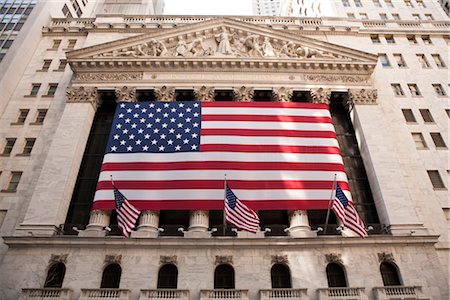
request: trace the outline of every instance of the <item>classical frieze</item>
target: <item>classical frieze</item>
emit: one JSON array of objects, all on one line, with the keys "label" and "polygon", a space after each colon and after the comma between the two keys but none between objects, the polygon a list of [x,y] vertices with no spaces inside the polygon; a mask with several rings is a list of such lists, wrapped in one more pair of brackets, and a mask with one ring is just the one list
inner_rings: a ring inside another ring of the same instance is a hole
[{"label": "classical frieze", "polygon": [[280,87],[280,88],[272,90],[272,95],[274,100],[280,102],[290,102],[293,95],[293,91],[294,90],[283,87]]},{"label": "classical frieze", "polygon": [[119,87],[115,89],[116,101],[119,102],[137,102],[136,93],[136,88],[134,87],[130,87],[124,86],[119,88]]},{"label": "classical frieze", "polygon": [[212,87],[200,86],[202,87],[194,88],[194,93],[196,100],[205,101],[214,101],[215,91],[214,92],[214,87]]},{"label": "classical frieze", "polygon": [[255,88],[242,86],[243,87],[233,89],[233,99],[236,101],[246,102],[250,102],[253,101],[254,91],[254,89]]},{"label": "classical frieze", "polygon": [[166,101],[166,102],[175,100],[175,89],[172,87],[163,86],[160,88],[155,88],[154,91],[155,96],[157,100],[162,101]]},{"label": "classical frieze", "polygon": [[349,97],[353,104],[368,104],[370,105],[377,104],[377,100],[378,94],[376,89],[349,89]]},{"label": "classical frieze", "polygon": [[313,103],[322,103],[329,104],[330,100],[331,93],[331,89],[317,88],[319,89],[314,89],[310,90],[311,98],[312,96]]},{"label": "classical frieze", "polygon": [[332,82],[351,83],[367,83],[369,79],[367,76],[353,75],[335,75],[315,74],[306,74],[305,76],[305,80],[315,82],[334,83]]},{"label": "classical frieze", "polygon": [[84,81],[88,82],[93,81],[130,81],[141,80],[143,76],[142,72],[106,72],[102,73],[76,73],[75,76],[75,80],[80,81]]},{"label": "classical frieze", "polygon": [[92,104],[95,109],[101,105],[101,101],[99,97],[98,98],[97,88],[93,87],[86,88],[84,87],[69,87],[66,91],[67,99],[67,103],[88,103]]}]

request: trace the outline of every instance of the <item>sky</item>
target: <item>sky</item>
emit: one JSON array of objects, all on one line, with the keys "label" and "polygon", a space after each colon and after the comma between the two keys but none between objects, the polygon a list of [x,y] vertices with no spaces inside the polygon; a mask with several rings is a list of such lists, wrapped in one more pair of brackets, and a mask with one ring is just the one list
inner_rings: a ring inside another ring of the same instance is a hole
[{"label": "sky", "polygon": [[164,14],[169,15],[252,15],[252,0],[165,0],[165,10]]}]

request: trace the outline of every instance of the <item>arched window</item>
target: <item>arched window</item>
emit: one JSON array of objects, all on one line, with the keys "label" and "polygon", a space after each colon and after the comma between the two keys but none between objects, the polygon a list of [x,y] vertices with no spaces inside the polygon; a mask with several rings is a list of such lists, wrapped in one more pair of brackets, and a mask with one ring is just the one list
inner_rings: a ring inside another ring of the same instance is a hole
[{"label": "arched window", "polygon": [[106,266],[103,272],[102,280],[100,288],[119,288],[121,275],[121,268],[119,264],[114,263],[107,266]]},{"label": "arched window", "polygon": [[334,263],[329,263],[326,268],[327,278],[329,287],[347,287],[347,283],[344,269],[340,264]]},{"label": "arched window", "polygon": [[384,286],[401,285],[401,282],[398,270],[396,266],[391,263],[387,262],[382,262],[380,266],[380,270]]},{"label": "arched window", "polygon": [[178,271],[176,266],[172,264],[167,264],[163,266],[159,269],[157,287],[159,289],[165,289],[163,288],[172,289],[176,289],[177,287],[177,281]]},{"label": "arched window", "polygon": [[216,267],[214,275],[214,288],[217,289],[234,289],[235,287],[235,278],[234,271],[233,267],[227,264],[223,264]]},{"label": "arched window", "polygon": [[46,279],[44,285],[45,288],[61,288],[63,283],[64,278],[66,269],[65,264],[61,262],[53,264],[50,268],[49,268]]},{"label": "arched window", "polygon": [[274,264],[271,269],[271,276],[272,288],[292,288],[291,281],[290,272],[288,267],[282,264]]}]

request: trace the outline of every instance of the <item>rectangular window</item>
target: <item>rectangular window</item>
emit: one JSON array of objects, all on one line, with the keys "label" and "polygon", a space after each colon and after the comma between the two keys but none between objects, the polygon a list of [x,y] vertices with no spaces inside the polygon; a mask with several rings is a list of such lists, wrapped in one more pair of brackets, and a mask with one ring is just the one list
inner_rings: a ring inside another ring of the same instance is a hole
[{"label": "rectangular window", "polygon": [[422,133],[412,132],[414,133],[411,133],[413,139],[416,146],[416,149],[427,149],[427,146],[423,136]]},{"label": "rectangular window", "polygon": [[342,3],[344,7],[350,7],[350,5],[349,0],[342,0]]},{"label": "rectangular window", "polygon": [[438,148],[446,148],[446,145],[440,133],[438,132],[431,132],[430,135],[437,149]]},{"label": "rectangular window", "polygon": [[426,20],[434,20],[434,16],[433,18],[432,14],[426,14],[424,15]]},{"label": "rectangular window", "polygon": [[388,18],[386,13],[380,13],[379,15],[381,20],[387,20]]},{"label": "rectangular window", "polygon": [[386,54],[379,54],[379,59],[383,67],[390,67],[391,65],[389,60]]},{"label": "rectangular window", "polygon": [[389,44],[395,44],[395,40],[393,36],[394,35],[385,35],[386,42]]},{"label": "rectangular window", "polygon": [[430,68],[430,65],[426,58],[424,54],[416,54],[416,56],[422,68]]},{"label": "rectangular window", "polygon": [[416,0],[417,6],[421,8],[426,8],[426,7],[423,1],[421,0]]},{"label": "rectangular window", "polygon": [[16,124],[24,124],[26,119],[29,112],[29,109],[20,109],[19,112],[19,114],[15,123]]},{"label": "rectangular window", "polygon": [[360,0],[354,0],[356,8],[357,7],[362,7],[362,4]]},{"label": "rectangular window", "polygon": [[379,36],[380,35],[374,34],[372,35],[370,35],[370,36],[372,43],[377,43],[375,44],[381,43]]},{"label": "rectangular window", "polygon": [[32,86],[31,93],[30,91],[30,96],[36,96],[38,94],[41,84],[39,83],[33,83]]},{"label": "rectangular window", "polygon": [[409,0],[405,0],[404,2],[407,7],[413,8],[414,7],[411,1]]},{"label": "rectangular window", "polygon": [[26,138],[25,141],[26,141],[24,147],[22,154],[23,155],[28,155],[30,154],[35,143],[36,138]]},{"label": "rectangular window", "polygon": [[381,4],[379,0],[373,0],[373,3],[375,7],[381,7]]},{"label": "rectangular window", "polygon": [[434,123],[434,120],[429,109],[419,109],[419,111],[425,123]]},{"label": "rectangular window", "polygon": [[391,84],[392,89],[395,95],[398,96],[404,96],[404,93],[402,89],[400,84]]},{"label": "rectangular window", "polygon": [[417,85],[415,84],[407,84],[408,87],[412,96],[421,96],[420,90],[419,89]]},{"label": "rectangular window", "polygon": [[77,40],[75,39],[69,39],[68,42],[67,49],[73,49],[75,47]]},{"label": "rectangular window", "polygon": [[414,13],[413,15],[412,13],[412,16],[413,20],[420,21],[421,19],[419,14]]},{"label": "rectangular window", "polygon": [[443,182],[438,170],[427,170],[427,172],[431,182],[434,189],[445,189],[445,187],[444,182]]},{"label": "rectangular window", "polygon": [[398,54],[393,54],[394,57],[398,66],[398,67],[403,68],[407,67],[407,66],[403,58],[402,54],[396,53]]},{"label": "rectangular window", "polygon": [[394,20],[401,20],[401,19],[399,15],[400,14],[394,13],[393,12],[392,16]]},{"label": "rectangular window", "polygon": [[433,87],[435,91],[438,96],[446,96],[445,90],[443,88],[441,84],[432,84]]},{"label": "rectangular window", "polygon": [[429,35],[422,35],[421,37],[423,41],[423,43],[427,45],[431,45],[432,43],[431,39]]},{"label": "rectangular window", "polygon": [[48,71],[50,67],[52,60],[44,60],[43,66],[42,67],[40,71]]},{"label": "rectangular window", "polygon": [[347,17],[350,19],[355,19],[355,14],[353,13],[347,13]]},{"label": "rectangular window", "polygon": [[68,4],[64,4],[63,9],[62,7],[62,12],[64,16],[64,17],[68,18],[67,17],[71,18],[73,17],[67,5]]},{"label": "rectangular window", "polygon": [[16,192],[22,175],[22,172],[11,172],[11,175],[9,183],[5,191],[8,192]]},{"label": "rectangular window", "polygon": [[50,83],[48,87],[47,95],[45,96],[52,97],[53,97],[57,89],[58,84],[56,83]]},{"label": "rectangular window", "polygon": [[407,35],[407,39],[410,45],[418,44],[417,43],[417,41],[414,35]]},{"label": "rectangular window", "polygon": [[45,118],[47,113],[47,109],[38,109],[35,122],[37,124],[43,124]]},{"label": "rectangular window", "polygon": [[59,47],[61,43],[61,40],[57,39],[58,40],[53,40],[53,44],[51,50],[57,50]]},{"label": "rectangular window", "polygon": [[446,66],[444,62],[439,54],[431,54],[432,57],[435,63],[438,68],[445,68]]},{"label": "rectangular window", "polygon": [[368,19],[368,15],[365,13],[360,13],[360,18],[363,19]]},{"label": "rectangular window", "polygon": [[9,156],[11,153],[13,148],[16,141],[16,138],[6,138],[5,140],[5,144],[2,155],[5,156]]},{"label": "rectangular window", "polygon": [[394,6],[391,0],[385,0],[385,3],[387,7],[394,7]]},{"label": "rectangular window", "polygon": [[411,109],[402,109],[402,112],[406,121],[406,122],[411,123],[415,123],[416,121],[415,117]]},{"label": "rectangular window", "polygon": [[54,71],[64,71],[66,67],[67,63],[67,60],[63,59],[62,59],[61,58],[60,63],[58,67],[59,68]]},{"label": "rectangular window", "polygon": [[446,113],[448,117],[449,119],[450,117],[450,109],[445,109]]}]

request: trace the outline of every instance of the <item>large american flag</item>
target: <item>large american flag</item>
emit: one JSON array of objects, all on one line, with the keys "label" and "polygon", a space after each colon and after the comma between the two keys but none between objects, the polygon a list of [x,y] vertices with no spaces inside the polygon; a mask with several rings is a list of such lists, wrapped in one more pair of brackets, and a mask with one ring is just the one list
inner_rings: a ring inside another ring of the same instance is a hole
[{"label": "large american flag", "polygon": [[335,175],[347,198],[351,199],[346,176],[328,106],[324,104],[273,102],[194,102],[146,102],[118,104],[100,174],[94,201],[93,209],[114,210],[114,200],[110,176],[114,178],[116,185],[138,210],[193,210],[198,209],[223,210],[223,176],[227,173],[227,181],[243,203],[256,210],[313,209],[327,209]]}]

